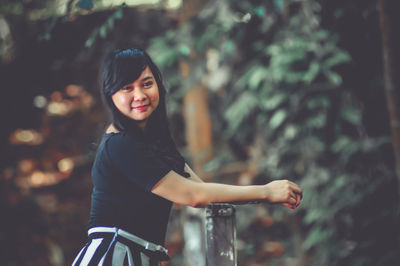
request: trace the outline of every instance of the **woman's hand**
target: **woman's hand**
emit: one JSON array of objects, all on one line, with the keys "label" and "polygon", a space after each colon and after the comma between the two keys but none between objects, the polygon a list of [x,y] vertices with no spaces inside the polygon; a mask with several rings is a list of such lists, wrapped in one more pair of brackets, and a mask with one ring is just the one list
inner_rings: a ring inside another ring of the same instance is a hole
[{"label": "woman's hand", "polygon": [[302,190],[294,183],[290,181],[286,180],[276,180],[264,185],[267,195],[266,200],[271,203],[281,203],[285,206],[291,209],[295,209],[299,205],[302,198]]}]

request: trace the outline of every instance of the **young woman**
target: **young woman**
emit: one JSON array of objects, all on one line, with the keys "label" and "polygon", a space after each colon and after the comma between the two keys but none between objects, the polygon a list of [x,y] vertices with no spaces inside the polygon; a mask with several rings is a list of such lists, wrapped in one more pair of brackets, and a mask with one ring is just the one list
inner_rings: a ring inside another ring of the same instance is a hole
[{"label": "young woman", "polygon": [[168,127],[165,102],[165,90],[159,70],[145,51],[134,49],[116,50],[109,55],[104,64],[102,96],[112,115],[112,120],[99,146],[92,170],[92,179],[94,186],[92,194],[92,203],[88,228],[89,240],[74,260],[73,265],[160,265],[160,261],[168,260],[167,252],[163,246],[171,206],[173,202],[196,207],[203,207],[210,203],[258,200],[271,203],[281,203],[292,209],[299,205],[303,191],[295,184],[286,180],[274,181],[265,185],[239,186],[203,182],[185,162],[172,141]]}]

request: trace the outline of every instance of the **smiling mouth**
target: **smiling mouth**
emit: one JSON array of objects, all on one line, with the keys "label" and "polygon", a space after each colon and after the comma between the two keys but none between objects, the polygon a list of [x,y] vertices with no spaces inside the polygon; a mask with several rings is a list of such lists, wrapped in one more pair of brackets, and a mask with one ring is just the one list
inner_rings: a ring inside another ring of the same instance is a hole
[{"label": "smiling mouth", "polygon": [[142,110],[149,107],[151,105],[149,104],[145,105],[144,105],[133,107],[133,109]]}]

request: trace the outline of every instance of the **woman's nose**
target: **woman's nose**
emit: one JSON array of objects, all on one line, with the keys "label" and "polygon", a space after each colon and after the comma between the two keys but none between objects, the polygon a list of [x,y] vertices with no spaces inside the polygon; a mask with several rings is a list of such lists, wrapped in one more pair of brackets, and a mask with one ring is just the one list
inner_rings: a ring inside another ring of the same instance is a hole
[{"label": "woman's nose", "polygon": [[134,92],[133,97],[134,101],[142,101],[146,99],[146,96],[141,89],[137,88],[139,89],[135,89]]}]

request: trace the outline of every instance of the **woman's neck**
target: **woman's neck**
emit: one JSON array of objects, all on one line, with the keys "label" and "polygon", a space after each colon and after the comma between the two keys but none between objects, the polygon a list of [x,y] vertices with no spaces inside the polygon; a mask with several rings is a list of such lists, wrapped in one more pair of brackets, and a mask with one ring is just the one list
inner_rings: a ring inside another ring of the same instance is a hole
[{"label": "woman's neck", "polygon": [[115,128],[116,127],[112,124],[111,124],[107,127],[106,132],[107,133],[116,133],[120,132],[119,130]]}]

